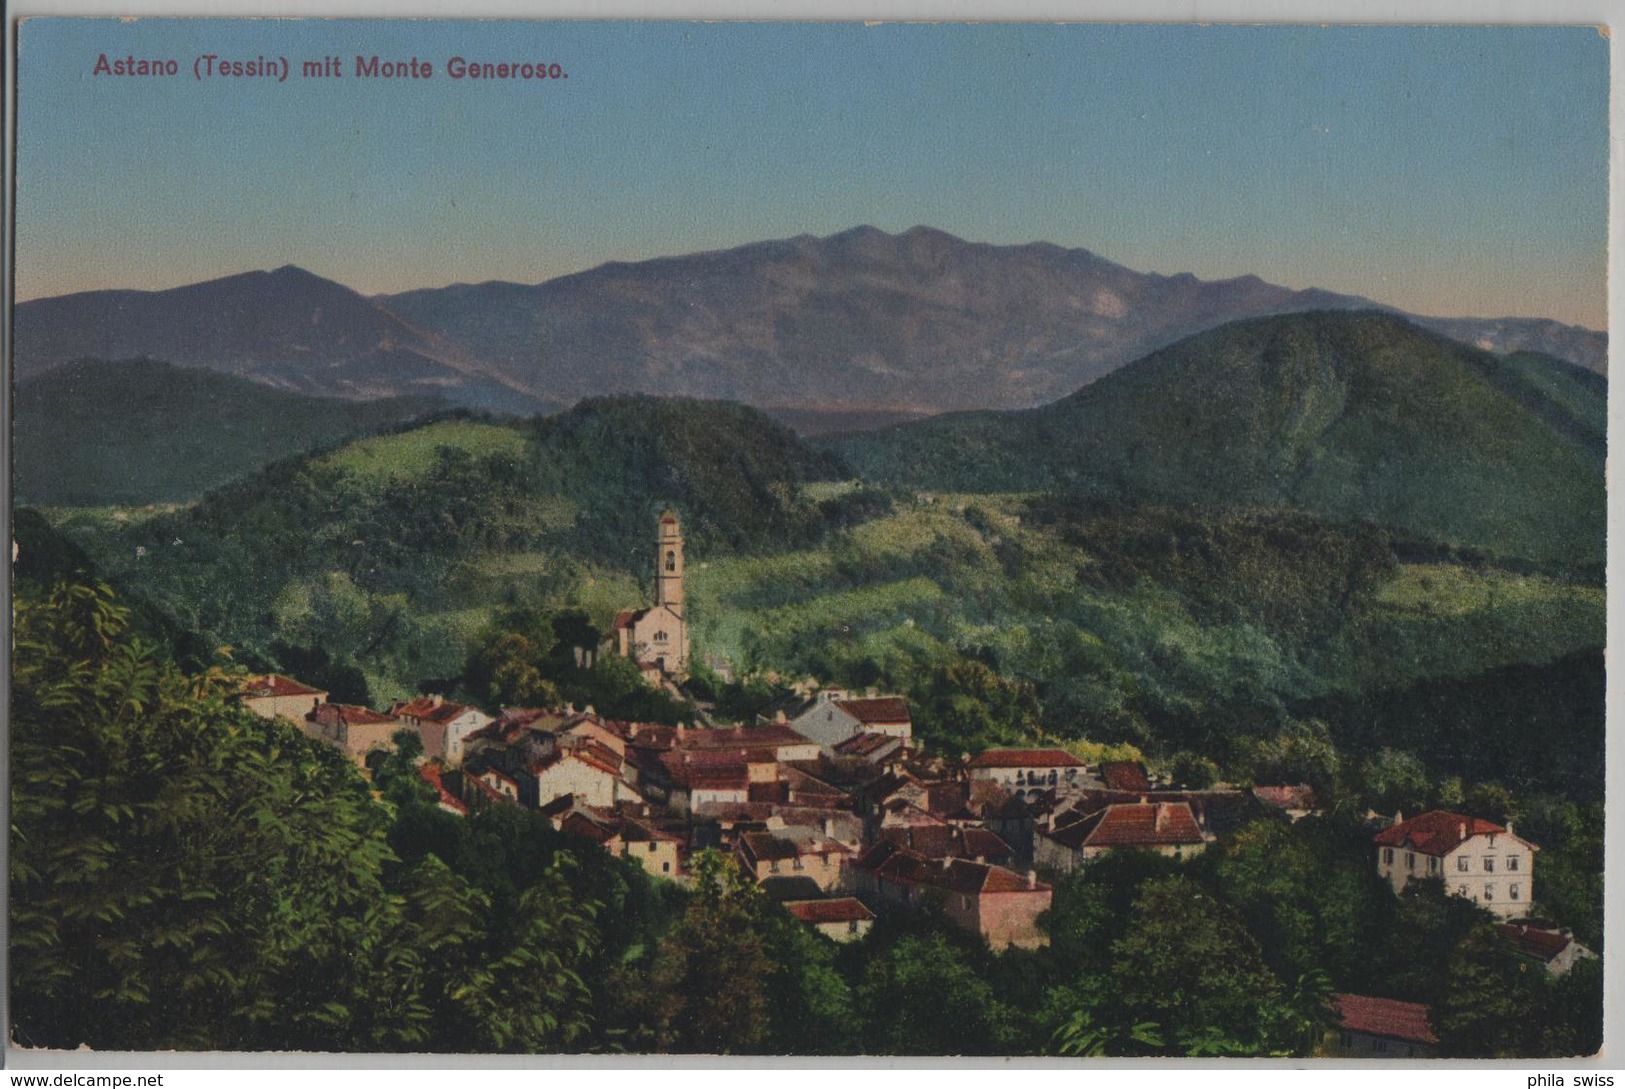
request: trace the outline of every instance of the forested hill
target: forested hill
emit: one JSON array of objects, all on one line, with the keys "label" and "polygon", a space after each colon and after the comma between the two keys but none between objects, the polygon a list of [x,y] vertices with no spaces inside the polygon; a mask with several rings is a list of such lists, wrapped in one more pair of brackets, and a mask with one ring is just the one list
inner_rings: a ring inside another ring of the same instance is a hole
[{"label": "forested hill", "polygon": [[1144,358],[1053,404],[1024,412],[959,414],[830,441],[859,474],[872,481],[951,491],[1057,491],[1076,496],[1210,508],[1290,506],[1342,519],[1384,524],[1408,535],[1497,556],[1584,566],[1600,565],[1604,549],[1605,383],[1599,377],[1533,354],[1500,357],[1456,343],[1387,314],[1321,312],[1244,321],[1192,337]]},{"label": "forested hill", "polygon": [[518,423],[461,417],[360,440],[330,452],[280,463],[212,493],[185,511],[106,524],[90,513],[69,520],[68,529],[118,585],[165,606],[178,626],[236,646],[265,648],[274,640],[357,661],[403,685],[460,668],[463,642],[491,608],[582,594],[597,614],[638,604],[653,561],[655,516],[668,504],[680,511],[694,553],[712,557],[787,548],[861,517],[871,499],[861,490],[810,486],[843,475],[838,463],[755,410],[729,404],[633,397],[588,401],[558,416]]},{"label": "forested hill", "polygon": [[437,397],[425,395],[358,402],[279,391],[254,381],[148,359],[76,362],[18,382],[14,404],[14,489],[19,501],[47,505],[139,504],[186,501],[271,462],[428,415],[444,406]]}]

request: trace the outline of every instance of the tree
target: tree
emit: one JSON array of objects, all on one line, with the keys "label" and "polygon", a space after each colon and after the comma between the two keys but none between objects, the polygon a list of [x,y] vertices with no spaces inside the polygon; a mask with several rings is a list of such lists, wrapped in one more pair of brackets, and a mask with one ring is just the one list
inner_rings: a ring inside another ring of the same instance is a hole
[{"label": "tree", "polygon": [[649,983],[661,997],[657,1009],[656,1041],[662,1049],[713,1054],[750,1052],[759,1049],[768,1037],[766,981],[773,968],[756,918],[760,892],[729,855],[716,850],[696,852],[690,864],[694,880],[693,898],[678,925],[659,945]]},{"label": "tree", "polygon": [[1176,876],[1148,881],[1134,905],[1134,919],[1124,937],[1114,945],[1114,974],[1122,998],[1121,1017],[1127,1023],[1151,1022],[1161,1026],[1163,1036],[1175,1053],[1210,1055],[1260,1055],[1291,1052],[1303,1035],[1303,1027],[1286,1003],[1281,984],[1264,964],[1258,946],[1238,920],[1186,877]]},{"label": "tree", "polygon": [[590,995],[581,972],[596,942],[591,905],[578,903],[557,867],[521,893],[513,913],[494,913],[491,899],[429,854],[412,869],[406,884],[407,915],[412,928],[401,942],[420,951],[426,971],[425,1000],[430,1010],[428,1043],[432,1050],[529,1053],[568,1050],[589,1028]]},{"label": "tree", "polygon": [[1412,754],[1401,750],[1383,748],[1361,764],[1361,778],[1367,803],[1381,813],[1388,814],[1398,811],[1414,813],[1422,808],[1428,795],[1428,777],[1422,762]]},{"label": "tree", "polygon": [[1531,1053],[1533,1020],[1530,1015],[1542,1005],[1546,972],[1544,967],[1518,955],[1491,925],[1487,923],[1475,927],[1456,947],[1448,965],[1443,992],[1433,1011],[1433,1020],[1444,1053],[1452,1057],[1479,1058],[1528,1057]]},{"label": "tree", "polygon": [[418,1029],[410,1006],[375,1008],[369,985],[387,952],[376,939],[398,925],[383,873],[393,858],[385,839],[385,813],[342,757],[280,722],[262,719],[229,702],[239,680],[219,670],[188,677],[127,634],[128,613],[105,587],[74,585],[17,601],[12,741],[11,935],[13,1003],[17,1040],[42,1047],[379,1049],[409,1044]]},{"label": "tree", "polygon": [[859,992],[867,1048],[875,1053],[928,1055],[999,1054],[1008,1052],[1014,1042],[1015,1013],[997,998],[991,985],[975,970],[968,957],[939,932],[908,934],[871,958]]}]

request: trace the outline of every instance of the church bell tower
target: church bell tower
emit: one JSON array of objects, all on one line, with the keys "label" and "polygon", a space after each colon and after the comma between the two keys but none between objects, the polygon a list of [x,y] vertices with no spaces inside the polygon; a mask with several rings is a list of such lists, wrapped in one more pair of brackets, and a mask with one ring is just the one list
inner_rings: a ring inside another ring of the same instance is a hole
[{"label": "church bell tower", "polygon": [[665,606],[679,617],[683,617],[683,574],[684,566],[683,541],[679,519],[674,512],[667,510],[660,516],[657,537],[657,573],[655,599],[656,606]]}]

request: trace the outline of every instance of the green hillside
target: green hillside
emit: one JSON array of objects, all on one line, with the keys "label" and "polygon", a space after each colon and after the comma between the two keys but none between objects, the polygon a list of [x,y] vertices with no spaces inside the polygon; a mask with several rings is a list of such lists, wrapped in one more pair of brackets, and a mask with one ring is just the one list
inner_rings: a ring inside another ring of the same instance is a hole
[{"label": "green hillside", "polygon": [[[360,672],[380,697],[456,682],[492,623],[583,608],[598,625],[646,596],[655,516],[667,505],[681,513],[690,551],[688,599],[696,650],[763,678],[804,677],[907,694],[923,740],[941,752],[1044,738],[1134,744],[1156,757],[1199,752],[1244,775],[1276,734],[1312,716],[1357,760],[1387,748],[1426,755],[1432,775],[1465,774],[1467,752],[1494,754],[1489,738],[1518,724],[1483,704],[1473,738],[1462,715],[1408,719],[1403,691],[1456,692],[1494,674],[1500,700],[1599,679],[1606,596],[1584,538],[1565,551],[1560,532],[1601,514],[1599,394],[1589,378],[1534,357],[1497,358],[1447,344],[1388,319],[1358,315],[1255,322],[1171,349],[1044,411],[932,421],[841,445],[887,487],[876,486],[759,412],[731,404],[636,397],[599,400],[526,424],[449,418],[276,465],[176,512],[51,512],[60,530],[126,591],[162,611],[168,625],[260,660],[317,661]],[[1552,709],[1540,732],[1572,757],[1543,767],[1509,766],[1503,777],[1552,785],[1601,750],[1584,698]],[[977,490],[938,490],[937,482],[975,474]],[[1103,435],[1129,442],[1138,429],[1152,439],[1113,453]]]},{"label": "green hillside", "polygon": [[960,414],[836,440],[831,444],[867,479],[916,487],[975,492],[1053,490],[1077,497],[1210,508],[1293,507],[1345,520],[1383,524],[1408,535],[1497,556],[1586,567],[1600,566],[1604,545],[1603,437],[1606,396],[1597,377],[1527,354],[1504,359],[1444,339],[1389,315],[1360,312],[1303,314],[1241,322],[1187,339],[1124,368],[1054,404],[1026,412]]},{"label": "green hillside", "polygon": [[14,413],[14,486],[18,501],[48,505],[137,504],[184,501],[275,461],[427,415],[441,406],[437,398],[416,397],[357,402],[287,393],[244,379],[145,359],[116,362],[87,361],[64,366],[17,383]]},{"label": "green hillside", "polygon": [[233,646],[264,650],[274,645],[323,649],[336,660],[356,662],[389,691],[409,689],[423,678],[452,676],[462,665],[465,646],[498,607],[583,603],[604,623],[615,610],[638,604],[653,557],[654,518],[665,505],[679,510],[694,553],[709,556],[781,549],[859,516],[871,498],[857,490],[818,500],[806,495],[808,483],[835,475],[836,464],[763,415],[737,405],[626,397],[586,402],[559,416],[515,424],[456,419],[363,439],[322,455],[276,465],[215,491],[185,510],[136,518],[57,512],[58,521],[122,587],[166,606],[177,625]]},{"label": "green hillside", "polygon": [[[1053,739],[1128,741],[1165,756],[1182,748],[1205,753],[1244,771],[1252,742],[1268,738],[1307,707],[1331,725],[1336,743],[1357,754],[1382,744],[1425,753],[1438,774],[1494,763],[1501,720],[1491,706],[1477,702],[1472,744],[1462,715],[1404,741],[1404,719],[1385,700],[1411,686],[1453,680],[1466,692],[1485,673],[1520,666],[1539,684],[1550,669],[1601,683],[1600,661],[1560,665],[1574,656],[1596,654],[1604,639],[1605,595],[1601,587],[1482,566],[1401,562],[1390,534],[1378,528],[1277,511],[1199,513],[1163,507],[1078,507],[1029,496],[932,494],[802,552],[719,560],[694,573],[689,594],[698,645],[747,665],[907,693],[915,704],[917,726],[926,738],[953,751],[982,740],[964,726],[976,700],[943,692],[943,679],[973,662],[1036,698],[1034,729]],[[1502,762],[1501,779],[1578,785],[1568,773],[1600,753],[1602,721],[1583,700],[1584,715],[1554,712],[1542,736],[1566,755],[1539,766]],[[1381,731],[1369,727],[1373,706],[1387,709]]]}]

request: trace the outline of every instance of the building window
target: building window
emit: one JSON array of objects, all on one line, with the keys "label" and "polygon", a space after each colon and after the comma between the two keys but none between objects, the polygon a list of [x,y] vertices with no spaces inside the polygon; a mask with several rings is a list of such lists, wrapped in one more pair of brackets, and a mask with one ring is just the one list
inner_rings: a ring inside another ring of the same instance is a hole
[{"label": "building window", "polygon": [[670,862],[662,862],[662,873],[669,873],[671,868]]},{"label": "building window", "polygon": [[1519,857],[1514,855],[1506,858],[1506,867],[1509,872],[1517,872],[1519,869]]},{"label": "building window", "polygon": [[1487,902],[1493,901],[1495,897],[1493,884],[1486,884],[1484,888],[1484,900]]},{"label": "building window", "polygon": [[1406,852],[1406,866],[1408,870],[1415,870],[1415,856],[1414,852]]},{"label": "building window", "polygon": [[851,920],[848,924],[848,932],[852,934],[857,934],[859,931],[859,922],[856,920]]},{"label": "building window", "polygon": [[648,845],[648,851],[653,854],[656,851],[657,845],[655,842],[651,841]]},{"label": "building window", "polygon": [[1436,857],[1429,856],[1428,861],[1428,870],[1430,874],[1437,872],[1439,861]]},{"label": "building window", "polygon": [[1495,870],[1495,858],[1486,856],[1483,860],[1484,873],[1493,873]]},{"label": "building window", "polygon": [[1520,884],[1514,883],[1509,886],[1509,898],[1514,901],[1520,900]]},{"label": "building window", "polygon": [[1384,864],[1391,865],[1394,859],[1394,852],[1392,848],[1384,848],[1383,853],[1383,860]]},{"label": "building window", "polygon": [[1458,895],[1465,898],[1470,896],[1470,892],[1467,885],[1463,884],[1458,887]]},{"label": "building window", "polygon": [[1458,856],[1457,861],[1457,868],[1459,872],[1468,872],[1470,863],[1468,856]]},{"label": "building window", "polygon": [[666,554],[666,572],[675,572],[676,568],[676,558],[674,550],[668,550]]}]

